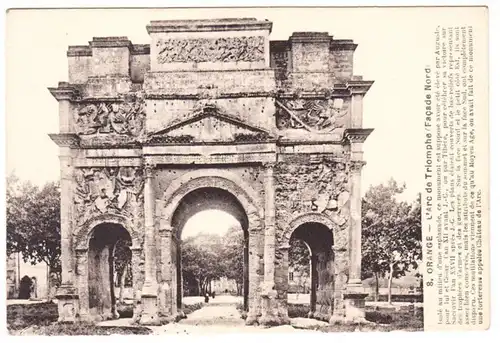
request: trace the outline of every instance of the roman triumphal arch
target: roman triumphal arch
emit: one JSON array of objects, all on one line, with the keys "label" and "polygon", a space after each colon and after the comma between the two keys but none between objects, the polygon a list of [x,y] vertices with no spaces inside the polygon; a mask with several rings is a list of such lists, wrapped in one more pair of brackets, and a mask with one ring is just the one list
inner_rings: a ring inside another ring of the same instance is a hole
[{"label": "roman triumphal arch", "polygon": [[143,324],[161,324],[183,316],[180,301],[182,295],[178,241],[183,225],[190,216],[203,209],[223,209],[240,221],[245,237],[245,307],[248,324],[277,325],[287,323],[288,253],[291,238],[303,239],[311,253],[312,283],[310,316],[329,321],[357,321],[364,317],[364,294],[361,285],[361,206],[360,187],[364,142],[372,130],[362,127],[362,99],[373,83],[353,74],[353,55],[357,45],[352,40],[335,38],[323,32],[295,32],[287,40],[269,41],[272,22],[246,18],[240,19],[152,21],[147,27],[151,44],[133,44],[125,37],[94,37],[88,45],[70,46],[67,52],[70,79],[49,90],[59,103],[60,133],[50,135],[60,148],[61,178],[61,219],[62,283],[57,292],[60,321],[94,321],[117,317],[113,284],[110,280],[113,270],[112,255],[118,240],[129,241],[132,258],[132,282],[134,293],[134,320]]}]

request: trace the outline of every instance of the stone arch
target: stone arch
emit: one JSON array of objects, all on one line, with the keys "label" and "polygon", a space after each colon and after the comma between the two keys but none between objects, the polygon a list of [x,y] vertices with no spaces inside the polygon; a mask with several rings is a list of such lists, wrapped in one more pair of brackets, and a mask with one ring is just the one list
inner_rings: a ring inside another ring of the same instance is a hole
[{"label": "stone arch", "polygon": [[135,230],[131,228],[135,227],[132,224],[130,219],[122,215],[117,214],[105,213],[93,217],[84,223],[75,233],[76,242],[75,245],[76,250],[84,251],[88,250],[90,238],[94,229],[98,226],[102,224],[113,224],[120,225],[128,232],[130,236],[132,241],[132,245],[131,249],[134,249],[140,247],[140,238],[139,233]]},{"label": "stone arch", "polygon": [[246,244],[245,261],[246,275],[244,295],[245,293],[244,308],[248,307],[249,313],[257,313],[260,300],[260,295],[258,288],[260,281],[258,271],[260,262],[259,257],[260,251],[259,234],[263,226],[263,207],[258,194],[247,184],[241,178],[230,172],[218,169],[201,169],[194,171],[188,172],[174,180],[167,188],[158,204],[161,209],[156,213],[162,217],[157,222],[160,231],[166,231],[171,238],[167,239],[167,244],[162,246],[162,250],[171,251],[174,260],[170,262],[170,254],[161,252],[161,265],[177,265],[172,277],[169,271],[162,272],[162,277],[166,284],[172,280],[172,293],[165,296],[164,304],[172,304],[172,310],[179,309],[179,297],[180,291],[178,287],[183,284],[177,275],[181,275],[180,254],[178,248],[179,241],[174,239],[174,233],[178,230],[174,226],[176,211],[186,197],[193,192],[205,188],[210,188],[222,190],[234,197],[246,216],[247,229],[244,229]]},{"label": "stone arch", "polygon": [[280,249],[283,258],[281,268],[278,272],[281,276],[282,280],[281,289],[283,306],[287,308],[288,286],[288,274],[290,241],[294,236],[305,243],[310,249],[310,310],[308,316],[322,320],[329,320],[333,310],[333,303],[335,282],[334,279],[334,251],[333,246],[336,238],[335,235],[339,227],[332,219],[323,213],[313,212],[309,212],[297,216],[286,226],[282,235]]},{"label": "stone arch", "polygon": [[[166,205],[163,209],[161,218],[168,219],[168,224],[171,225],[172,216],[175,210],[184,196],[199,188],[218,188],[227,191],[236,197],[244,209],[249,221],[263,218],[263,209],[260,203],[258,194],[240,178],[230,172],[216,169],[203,169],[189,172],[188,172],[173,181],[165,191],[162,198]],[[249,225],[251,230],[254,226]]]},{"label": "stone arch", "polygon": [[325,214],[321,213],[314,212],[310,212],[298,216],[291,221],[287,226],[284,231],[282,235],[281,243],[283,248],[287,248],[289,244],[290,239],[294,231],[300,226],[306,223],[318,223],[323,225],[329,229],[333,233],[335,233],[335,229],[337,226],[333,220]]}]

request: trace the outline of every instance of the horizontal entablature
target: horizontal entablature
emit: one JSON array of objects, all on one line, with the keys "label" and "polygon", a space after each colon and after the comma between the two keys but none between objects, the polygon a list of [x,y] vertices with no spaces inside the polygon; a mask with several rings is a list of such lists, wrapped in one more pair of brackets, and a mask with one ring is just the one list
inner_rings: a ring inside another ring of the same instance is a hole
[{"label": "horizontal entablature", "polygon": [[187,155],[183,154],[175,155],[161,155],[145,156],[145,160],[147,163],[158,164],[203,164],[207,165],[214,164],[226,164],[257,163],[276,162],[276,154],[273,152],[263,152],[259,153],[224,154],[215,154],[209,155],[193,154]]},{"label": "horizontal entablature", "polygon": [[236,93],[274,92],[276,87],[273,69],[256,69],[254,70],[229,70],[222,73],[219,71],[184,71],[160,72],[150,72],[145,75],[143,88],[148,96],[163,95],[181,95],[206,94],[216,98],[219,93],[231,94]]},{"label": "horizontal entablature", "polygon": [[251,144],[223,145],[218,144],[208,145],[204,144],[194,145],[189,144],[183,145],[153,146],[147,146],[143,147],[143,155],[183,155],[196,154],[209,156],[210,155],[216,155],[239,154],[271,152],[272,153],[276,152],[276,143],[249,143]]}]

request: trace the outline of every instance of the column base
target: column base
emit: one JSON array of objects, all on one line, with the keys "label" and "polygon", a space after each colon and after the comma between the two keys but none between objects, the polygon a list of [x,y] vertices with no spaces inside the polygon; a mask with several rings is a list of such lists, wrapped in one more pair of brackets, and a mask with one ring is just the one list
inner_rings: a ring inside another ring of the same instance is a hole
[{"label": "column base", "polygon": [[368,294],[364,292],[361,282],[357,283],[350,283],[347,287],[347,291],[344,295],[345,315],[345,322],[358,323],[366,322],[365,315],[365,299]]},{"label": "column base", "polygon": [[79,313],[79,297],[76,288],[71,285],[65,285],[63,284],[57,289],[56,298],[58,301],[58,322],[67,323],[73,323],[78,321]]},{"label": "column base", "polygon": [[280,325],[279,320],[277,313],[277,292],[274,288],[274,285],[270,284],[264,284],[263,288],[264,290],[261,295],[262,301],[262,316],[258,319],[258,323],[263,326],[276,326]]},{"label": "column base", "polygon": [[171,323],[173,323],[177,321],[177,319],[175,316],[171,315],[160,314],[159,316],[159,320],[161,325],[165,325]]},{"label": "column base", "polygon": [[142,308],[142,312],[139,321],[140,325],[150,325],[152,326],[161,325],[159,316],[158,312],[157,295],[148,295],[143,293],[141,298]]},{"label": "column base", "polygon": [[254,325],[258,325],[259,323],[259,317],[257,314],[253,314],[249,313],[246,318],[245,321],[245,325],[250,326]]}]

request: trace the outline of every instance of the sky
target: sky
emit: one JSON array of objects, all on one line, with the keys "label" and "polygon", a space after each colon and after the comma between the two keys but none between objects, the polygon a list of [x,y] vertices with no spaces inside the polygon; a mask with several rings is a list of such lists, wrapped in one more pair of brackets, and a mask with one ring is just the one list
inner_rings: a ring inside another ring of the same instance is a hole
[{"label": "sky", "polygon": [[384,183],[392,177],[408,186],[404,198],[412,201],[423,186],[423,98],[424,66],[432,60],[433,29],[444,22],[443,10],[449,13],[451,9],[435,9],[433,13],[422,13],[423,9],[393,8],[389,9],[365,8],[356,9],[332,8],[319,10],[312,8],[241,8],[236,9],[84,10],[80,9],[58,10],[10,10],[7,15],[6,68],[7,79],[6,122],[6,173],[15,172],[19,178],[39,184],[59,179],[58,148],[47,135],[58,132],[58,104],[47,89],[67,80],[67,60],[66,53],[68,45],[84,45],[97,36],[127,36],[133,43],[142,44],[151,42],[146,27],[150,20],[234,17],[251,17],[273,21],[271,40],[285,40],[295,31],[326,31],[337,39],[353,39],[358,46],[354,56],[354,74],[375,82],[365,97],[363,105],[364,112],[363,127],[375,129],[364,145],[364,158],[368,164],[363,168],[362,187],[363,194],[370,185]]}]

